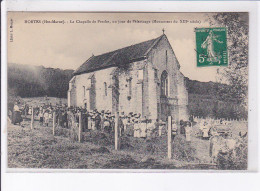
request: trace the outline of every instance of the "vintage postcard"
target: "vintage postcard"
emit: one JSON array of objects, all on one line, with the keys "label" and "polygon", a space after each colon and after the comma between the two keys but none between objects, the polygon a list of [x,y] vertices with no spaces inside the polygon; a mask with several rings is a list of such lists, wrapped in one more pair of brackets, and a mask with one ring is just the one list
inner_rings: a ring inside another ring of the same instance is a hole
[{"label": "vintage postcard", "polygon": [[248,170],[248,118],[249,16],[248,12],[186,12],[180,13],[170,12],[22,12],[7,12],[7,62],[8,93],[7,134],[7,163],[8,169],[136,169],[154,169],[163,170],[167,169],[204,170]]}]

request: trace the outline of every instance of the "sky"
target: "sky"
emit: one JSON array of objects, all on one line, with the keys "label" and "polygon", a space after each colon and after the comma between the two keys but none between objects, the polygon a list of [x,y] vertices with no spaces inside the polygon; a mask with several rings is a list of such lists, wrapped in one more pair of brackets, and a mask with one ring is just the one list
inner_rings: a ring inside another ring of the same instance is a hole
[{"label": "sky", "polygon": [[[162,29],[165,29],[165,33],[173,49],[181,67],[180,69],[183,74],[193,80],[204,81],[216,81],[216,67],[196,68],[195,35],[194,28],[209,27],[208,19],[213,14],[199,13],[64,13],[8,12],[8,63],[22,64],[48,67],[66,69],[76,69],[93,54],[97,55],[121,48],[158,37],[163,34]],[[64,22],[65,23],[45,23],[45,21],[52,21],[52,20]],[[159,21],[169,21],[172,23],[153,23],[154,20]],[[134,20],[139,21],[139,23],[134,23]],[[181,21],[186,20],[186,23]]]}]

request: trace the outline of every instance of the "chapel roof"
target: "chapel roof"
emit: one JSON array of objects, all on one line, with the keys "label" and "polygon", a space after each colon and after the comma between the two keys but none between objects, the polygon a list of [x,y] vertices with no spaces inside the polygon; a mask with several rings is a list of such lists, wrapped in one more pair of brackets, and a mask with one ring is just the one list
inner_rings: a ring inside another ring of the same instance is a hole
[{"label": "chapel roof", "polygon": [[145,59],[145,58],[149,52],[165,34],[164,34],[156,38],[136,44],[119,49],[106,53],[97,56],[93,56],[83,63],[80,67],[75,70],[73,74],[75,75],[79,75],[79,74],[92,72],[94,71],[112,67],[117,67],[125,65],[133,62],[136,61]]}]

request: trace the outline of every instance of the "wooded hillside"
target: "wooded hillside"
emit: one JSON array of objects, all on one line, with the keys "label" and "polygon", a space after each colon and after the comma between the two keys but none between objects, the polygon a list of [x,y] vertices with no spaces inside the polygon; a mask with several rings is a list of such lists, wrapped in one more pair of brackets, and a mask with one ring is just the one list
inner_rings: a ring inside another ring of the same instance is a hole
[{"label": "wooded hillside", "polygon": [[239,119],[244,118],[242,119],[247,119],[247,113],[246,109],[242,105],[237,96],[233,91],[230,91],[231,87],[226,84],[222,84],[214,82],[201,82],[194,80],[190,80],[189,78],[185,78],[186,85],[188,92],[188,102],[189,113],[192,115],[202,117],[224,118]]},{"label": "wooded hillside", "polygon": [[65,70],[50,68],[46,68],[42,66],[31,66],[27,65],[9,64],[8,67],[8,93],[14,95],[22,97],[33,97],[44,96],[46,95],[52,97],[67,98],[67,92],[69,84],[68,83],[72,76],[73,70]]}]

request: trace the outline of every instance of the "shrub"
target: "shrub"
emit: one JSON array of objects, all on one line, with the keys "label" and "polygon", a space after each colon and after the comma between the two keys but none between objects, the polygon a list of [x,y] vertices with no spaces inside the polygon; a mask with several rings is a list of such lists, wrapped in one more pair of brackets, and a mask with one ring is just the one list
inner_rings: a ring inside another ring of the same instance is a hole
[{"label": "shrub", "polygon": [[231,150],[227,153],[223,154],[224,153],[219,153],[217,157],[217,165],[218,169],[225,170],[245,170],[247,169],[248,151],[248,147],[246,143],[244,142],[243,141],[240,145],[233,150]]}]

